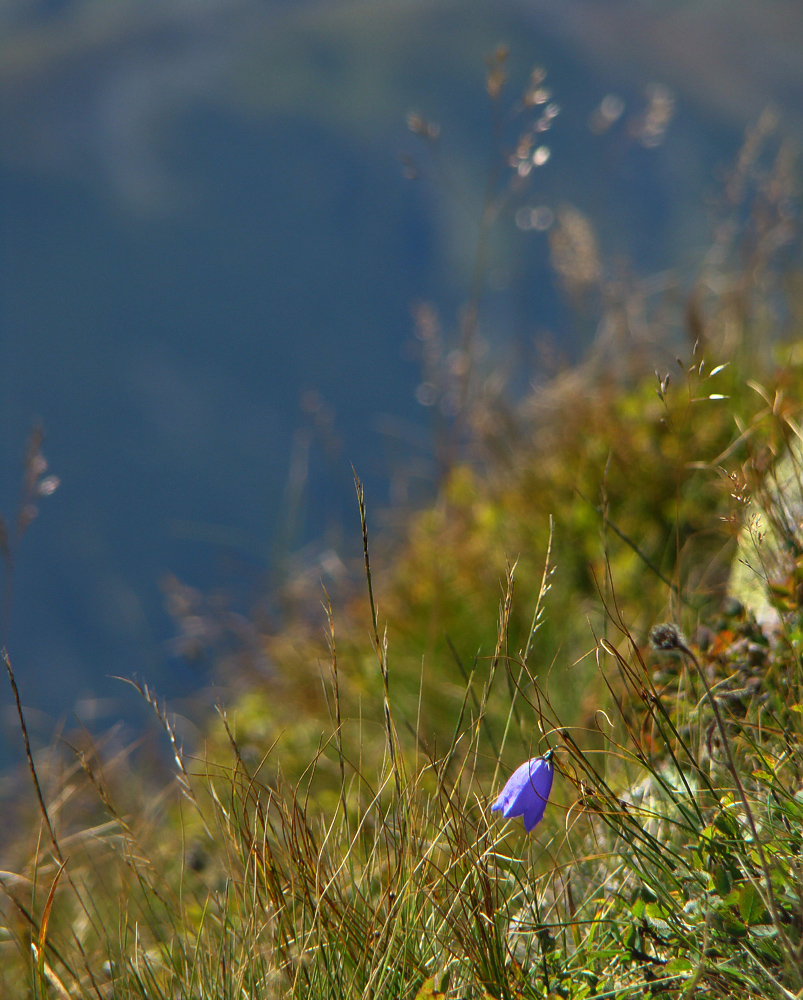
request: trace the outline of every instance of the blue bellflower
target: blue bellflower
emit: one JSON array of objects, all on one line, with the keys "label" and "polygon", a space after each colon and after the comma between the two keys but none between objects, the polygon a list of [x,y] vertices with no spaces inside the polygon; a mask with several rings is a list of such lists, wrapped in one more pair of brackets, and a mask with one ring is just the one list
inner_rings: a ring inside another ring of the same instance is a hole
[{"label": "blue bellflower", "polygon": [[552,750],[542,757],[537,757],[529,760],[516,769],[509,779],[500,795],[490,808],[495,811],[501,811],[505,819],[522,815],[527,832],[531,831],[543,817],[553,781],[554,769],[551,761]]}]

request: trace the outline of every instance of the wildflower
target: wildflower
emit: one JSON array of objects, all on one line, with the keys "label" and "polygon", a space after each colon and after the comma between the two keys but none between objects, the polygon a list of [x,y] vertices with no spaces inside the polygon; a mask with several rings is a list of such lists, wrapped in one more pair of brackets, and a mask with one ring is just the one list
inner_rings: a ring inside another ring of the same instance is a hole
[{"label": "wildflower", "polygon": [[548,751],[544,756],[531,759],[520,766],[512,775],[498,798],[490,808],[495,811],[501,811],[505,819],[522,815],[526,831],[531,831],[543,817],[553,780],[552,751]]}]

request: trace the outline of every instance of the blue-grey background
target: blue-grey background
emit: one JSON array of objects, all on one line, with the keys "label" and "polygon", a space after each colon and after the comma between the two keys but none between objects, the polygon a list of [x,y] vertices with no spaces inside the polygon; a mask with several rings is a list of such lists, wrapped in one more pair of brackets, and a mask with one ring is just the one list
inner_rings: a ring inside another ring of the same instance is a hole
[{"label": "blue-grey background", "polygon": [[[362,475],[373,508],[391,505],[390,476],[407,460],[427,478],[426,413],[415,397],[420,371],[411,351],[413,302],[432,300],[448,329],[468,294],[492,131],[483,60],[500,41],[509,45],[510,105],[537,64],[561,111],[545,139],[552,153],[520,204],[576,207],[595,223],[604,259],[637,275],[693,266],[710,238],[710,207],[747,127],[771,104],[792,142],[803,132],[803,7],[798,0],[664,0],[321,0],[1,0],[0,28],[0,509],[10,518],[16,505],[26,437],[35,419],[45,425],[45,453],[62,486],[44,502],[19,551],[9,645],[33,728],[43,738],[76,707],[101,726],[126,713],[132,696],[109,676],[138,674],[170,698],[181,699],[206,680],[206,665],[188,666],[175,652],[160,582],[169,573],[200,589],[224,588],[245,613],[269,593],[279,565],[291,552],[354,554],[356,520],[350,462]],[[577,357],[593,325],[578,322],[553,276],[546,233],[517,228],[513,210],[495,227],[481,310],[482,333],[499,358],[527,370],[545,333],[570,357]],[[641,143],[633,130],[656,83],[673,96],[673,116],[659,144]],[[404,123],[411,109],[440,124],[437,164]],[[599,136],[588,127],[591,114],[610,93],[625,103],[621,119]],[[10,745],[16,741],[9,691],[0,689],[3,728]],[[405,178],[402,153],[421,163],[421,177]],[[311,433],[316,412],[328,430]]]}]

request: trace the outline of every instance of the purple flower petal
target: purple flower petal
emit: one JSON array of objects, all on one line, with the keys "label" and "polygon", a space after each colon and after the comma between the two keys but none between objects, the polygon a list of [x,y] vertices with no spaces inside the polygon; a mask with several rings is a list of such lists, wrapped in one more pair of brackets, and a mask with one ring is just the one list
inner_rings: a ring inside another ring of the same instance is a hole
[{"label": "purple flower petal", "polygon": [[505,819],[522,815],[527,832],[531,831],[543,817],[552,785],[554,772],[550,752],[543,757],[534,758],[521,765],[511,776],[498,798],[490,808],[495,811],[501,811]]}]

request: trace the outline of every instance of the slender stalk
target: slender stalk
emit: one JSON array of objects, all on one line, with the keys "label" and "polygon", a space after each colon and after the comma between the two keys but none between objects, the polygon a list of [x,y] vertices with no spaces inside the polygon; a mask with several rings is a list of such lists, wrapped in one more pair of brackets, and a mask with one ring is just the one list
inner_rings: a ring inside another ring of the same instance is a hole
[{"label": "slender stalk", "polygon": [[704,687],[708,701],[712,709],[717,727],[726,757],[727,765],[738,791],[758,854],[766,887],[767,899],[776,931],[790,953],[792,949],[782,924],[778,910],[771,878],[765,854],[759,836],[752,809],[750,805],[742,782],[735,764],[729,740],[718,704],[702,668],[696,656],[686,643],[679,629],[672,624],[653,627],[650,637],[655,648],[665,651],[675,650],[686,656],[692,663]]},{"label": "slender stalk", "polygon": [[23,737],[26,755],[40,809],[49,833],[54,852],[59,862],[63,865],[64,861],[48,811],[43,795],[33,757],[28,731],[17,685],[10,659],[7,651],[4,647],[0,653],[5,664],[13,692],[18,719]]},{"label": "slender stalk", "polygon": [[399,762],[397,753],[395,729],[390,708],[389,685],[389,675],[387,657],[387,627],[381,641],[379,637],[377,612],[373,592],[368,543],[368,537],[363,485],[353,468],[354,477],[359,509],[362,532],[364,559],[370,606],[374,645],[379,662],[383,686],[383,705],[387,744],[395,779],[397,795],[400,801],[402,788]]}]

